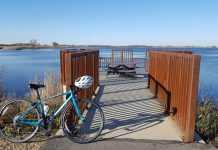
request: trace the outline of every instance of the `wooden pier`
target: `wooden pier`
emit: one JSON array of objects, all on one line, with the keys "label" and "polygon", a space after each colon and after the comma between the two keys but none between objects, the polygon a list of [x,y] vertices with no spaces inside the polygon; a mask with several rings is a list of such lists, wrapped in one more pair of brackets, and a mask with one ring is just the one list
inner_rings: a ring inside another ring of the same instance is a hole
[{"label": "wooden pier", "polygon": [[[89,75],[93,76],[94,80],[93,86],[77,95],[78,98],[91,98],[91,96],[95,94],[96,89],[99,88],[97,96],[95,100],[101,104],[106,117],[106,121],[105,128],[102,134],[102,138],[125,138],[140,139],[163,140],[167,140],[191,142],[195,141],[195,122],[198,87],[200,64],[200,56],[193,55],[191,51],[158,51],[154,50],[148,51],[148,57],[146,58],[140,59],[140,65],[144,64],[144,70],[145,70],[143,78],[138,78],[137,72],[135,78],[119,77],[119,75],[112,75],[107,79],[104,71],[99,73],[99,66],[113,59],[111,58],[99,58],[99,51],[83,50],[65,50],[60,52],[61,63],[61,81],[64,86],[68,86],[73,83],[76,78],[85,75]],[[126,60],[123,57],[124,50],[121,54],[122,60]]]}]

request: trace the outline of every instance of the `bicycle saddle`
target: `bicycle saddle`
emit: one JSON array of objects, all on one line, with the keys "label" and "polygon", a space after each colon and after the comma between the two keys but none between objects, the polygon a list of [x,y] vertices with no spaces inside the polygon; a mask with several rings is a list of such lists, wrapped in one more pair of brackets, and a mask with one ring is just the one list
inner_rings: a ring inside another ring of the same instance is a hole
[{"label": "bicycle saddle", "polygon": [[29,84],[30,89],[32,89],[36,90],[40,88],[44,88],[46,86],[42,84]]}]

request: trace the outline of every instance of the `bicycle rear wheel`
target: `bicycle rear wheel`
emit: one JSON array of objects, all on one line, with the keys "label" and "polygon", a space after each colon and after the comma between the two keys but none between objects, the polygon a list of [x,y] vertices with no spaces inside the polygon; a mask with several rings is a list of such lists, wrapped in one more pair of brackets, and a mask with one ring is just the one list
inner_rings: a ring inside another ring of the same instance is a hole
[{"label": "bicycle rear wheel", "polygon": [[4,138],[9,141],[18,143],[23,142],[24,142],[30,139],[35,135],[38,130],[39,127],[37,126],[33,126],[29,124],[25,124],[18,121],[19,120],[23,120],[31,122],[38,122],[40,118],[39,114],[38,109],[35,108],[31,110],[25,115],[22,117],[20,117],[21,114],[29,108],[33,107],[32,106],[32,103],[28,101],[22,100],[13,100],[4,105],[0,111],[0,133],[2,136]]},{"label": "bicycle rear wheel", "polygon": [[87,100],[78,100],[77,102],[84,120],[79,119],[79,118],[76,113],[73,104],[69,105],[65,110],[62,117],[62,128],[66,136],[71,140],[77,143],[88,143],[94,141],[100,134],[104,126],[104,116],[103,112],[98,104],[94,103],[93,101]]}]

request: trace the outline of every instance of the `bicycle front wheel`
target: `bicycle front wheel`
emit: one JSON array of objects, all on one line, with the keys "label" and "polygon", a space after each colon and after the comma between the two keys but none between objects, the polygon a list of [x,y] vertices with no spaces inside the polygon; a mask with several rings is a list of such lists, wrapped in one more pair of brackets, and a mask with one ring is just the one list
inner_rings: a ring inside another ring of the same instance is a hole
[{"label": "bicycle front wheel", "polygon": [[35,135],[38,130],[38,126],[34,126],[29,124],[26,124],[22,123],[22,121],[35,122],[35,123],[39,121],[40,117],[39,114],[38,109],[34,108],[30,110],[24,115],[23,115],[27,110],[27,109],[32,107],[32,103],[28,101],[22,100],[13,100],[4,105],[0,111],[0,133],[2,136],[4,138],[9,141],[18,143],[20,142],[24,142],[30,139]]},{"label": "bicycle front wheel", "polygon": [[104,126],[104,116],[103,112],[98,104],[94,103],[93,101],[87,100],[78,100],[77,102],[81,112],[82,116],[83,119],[79,118],[76,113],[73,104],[69,105],[65,110],[62,117],[62,128],[66,136],[71,140],[77,143],[88,143],[94,141],[100,134]]}]

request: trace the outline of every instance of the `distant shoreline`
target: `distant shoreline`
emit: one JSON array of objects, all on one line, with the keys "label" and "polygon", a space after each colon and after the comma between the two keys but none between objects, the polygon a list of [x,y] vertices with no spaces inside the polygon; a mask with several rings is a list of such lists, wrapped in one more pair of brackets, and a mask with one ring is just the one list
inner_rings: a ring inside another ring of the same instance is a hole
[{"label": "distant shoreline", "polygon": [[3,45],[5,46],[0,45],[0,49],[7,50],[18,50],[33,49],[44,49],[59,48],[69,48],[65,46],[39,46],[25,45],[19,45],[21,46],[17,45],[5,45],[7,46]]},{"label": "distant shoreline", "polygon": [[17,50],[34,49],[47,49],[56,48],[63,49],[67,48],[78,49],[103,49],[101,48],[110,49],[125,49],[142,48],[148,48],[146,49],[153,48],[218,48],[215,46],[182,46],[154,46],[140,45],[136,45],[120,46],[102,45],[60,45],[56,46],[44,45],[13,45],[15,44],[10,45],[4,44],[0,44],[0,49],[9,50]]}]

